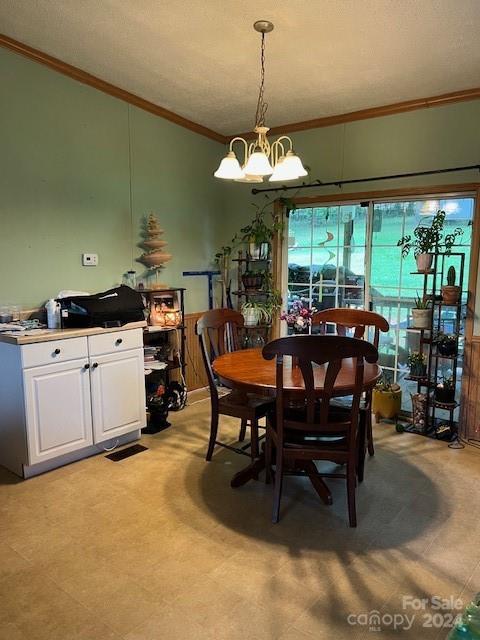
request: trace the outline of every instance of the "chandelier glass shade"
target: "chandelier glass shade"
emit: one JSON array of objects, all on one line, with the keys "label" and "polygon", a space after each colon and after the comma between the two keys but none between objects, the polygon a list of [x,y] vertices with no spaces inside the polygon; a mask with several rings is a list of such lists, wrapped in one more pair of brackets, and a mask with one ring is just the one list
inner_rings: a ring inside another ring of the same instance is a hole
[{"label": "chandelier glass shade", "polygon": [[[264,20],[254,23],[254,29],[261,33],[262,40],[261,49],[261,81],[257,105],[254,132],[257,137],[255,141],[249,143],[242,137],[235,137],[230,141],[227,154],[223,159],[214,174],[216,178],[252,183],[260,183],[269,176],[269,182],[283,182],[300,178],[308,175],[298,155],[294,152],[292,140],[287,136],[282,136],[270,144],[267,135],[269,129],[265,124],[265,116],[268,106],[263,100],[264,90],[265,62],[265,34],[273,30],[273,24]],[[234,144],[242,146],[243,156],[241,164],[234,150]]]}]

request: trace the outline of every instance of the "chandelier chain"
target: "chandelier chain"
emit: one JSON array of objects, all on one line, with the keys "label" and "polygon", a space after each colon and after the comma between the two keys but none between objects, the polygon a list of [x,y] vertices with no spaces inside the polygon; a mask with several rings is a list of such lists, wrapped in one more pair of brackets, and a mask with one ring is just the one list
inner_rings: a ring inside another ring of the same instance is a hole
[{"label": "chandelier chain", "polygon": [[255,121],[255,126],[265,126],[265,118],[268,107],[268,103],[264,103],[264,95],[265,73],[265,34],[266,33],[262,32],[261,51],[261,78],[259,90],[259,94],[257,104],[256,114]]}]

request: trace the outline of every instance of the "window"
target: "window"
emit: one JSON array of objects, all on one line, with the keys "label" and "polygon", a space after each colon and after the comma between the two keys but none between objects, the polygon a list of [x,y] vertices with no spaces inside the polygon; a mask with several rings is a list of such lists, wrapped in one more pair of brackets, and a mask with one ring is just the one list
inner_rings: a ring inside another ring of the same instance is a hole
[{"label": "window", "polygon": [[[419,333],[408,329],[409,316],[416,294],[423,292],[423,277],[415,274],[416,268],[413,251],[403,260],[398,241],[404,234],[412,234],[417,224],[430,219],[440,208],[446,212],[445,230],[448,232],[459,226],[463,231],[453,250],[466,253],[463,286],[465,301],[467,291],[474,201],[472,197],[451,197],[437,200],[425,199],[374,202],[366,206],[355,204],[301,208],[291,213],[288,225],[288,272],[287,297],[289,305],[298,298],[320,310],[336,306],[367,308],[382,314],[389,322],[391,331],[380,336],[380,363],[387,377],[404,388],[403,403],[405,410],[410,408],[410,392],[416,392],[416,384],[405,380],[408,371],[407,358],[411,351],[418,349]],[[459,270],[458,262],[452,257],[452,264]]]}]

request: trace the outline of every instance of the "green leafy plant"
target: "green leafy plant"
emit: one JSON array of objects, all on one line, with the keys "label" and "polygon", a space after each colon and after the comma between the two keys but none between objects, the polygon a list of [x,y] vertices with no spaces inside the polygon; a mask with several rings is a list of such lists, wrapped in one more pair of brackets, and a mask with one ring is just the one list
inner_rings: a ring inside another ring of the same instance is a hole
[{"label": "green leafy plant", "polygon": [[443,386],[444,391],[450,391],[450,392],[455,390],[455,386],[453,377],[451,376],[445,376],[447,377],[442,377],[442,381],[441,385],[436,385],[439,386]]},{"label": "green leafy plant", "polygon": [[454,244],[457,237],[463,234],[463,230],[458,227],[454,229],[452,233],[444,235],[443,231],[445,220],[445,211],[439,210],[435,215],[430,225],[428,226],[421,224],[416,227],[413,233],[414,238],[409,234],[402,237],[396,244],[402,247],[402,256],[406,257],[413,248],[415,258],[422,253],[430,253],[443,247],[445,254],[449,254]]},{"label": "green leafy plant", "polygon": [[457,340],[457,335],[455,334],[446,334],[442,332],[439,332],[436,337],[435,341],[437,344],[441,344],[446,346],[449,345],[456,344]]},{"label": "green leafy plant", "polygon": [[400,385],[391,381],[384,377],[383,377],[375,384],[375,390],[382,392],[396,392],[400,390]]},{"label": "green leafy plant", "polygon": [[431,301],[422,297],[419,296],[417,291],[417,294],[415,298],[415,306],[414,308],[421,310],[425,310],[429,309]]},{"label": "green leafy plant", "polygon": [[424,366],[426,363],[426,355],[417,351],[413,351],[408,355],[407,363],[410,368],[415,368]]}]

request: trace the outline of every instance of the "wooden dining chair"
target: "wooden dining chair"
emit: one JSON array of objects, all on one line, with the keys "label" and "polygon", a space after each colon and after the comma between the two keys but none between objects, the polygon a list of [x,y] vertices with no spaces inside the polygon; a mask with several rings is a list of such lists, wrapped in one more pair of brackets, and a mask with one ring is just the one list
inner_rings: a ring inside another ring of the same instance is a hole
[{"label": "wooden dining chair", "polygon": [[[390,327],[388,321],[382,316],[374,312],[364,310],[349,308],[332,308],[315,313],[312,318],[312,327],[319,327],[321,335],[325,335],[327,330],[327,325],[332,324],[336,325],[336,333],[340,336],[347,336],[349,331],[353,332],[352,337],[360,339],[366,339],[370,338],[370,329],[373,329],[373,338],[369,340],[378,350],[380,332],[388,332]],[[360,409],[365,413],[367,437],[366,438],[368,450],[370,456],[374,455],[374,447],[372,423],[372,391],[370,390],[365,395],[365,401]]]},{"label": "wooden dining chair", "polygon": [[249,393],[242,393],[238,391],[233,391],[225,395],[219,395],[217,385],[212,368],[212,361],[219,356],[239,349],[239,331],[244,325],[244,319],[242,313],[229,309],[216,309],[205,312],[196,322],[196,333],[199,338],[200,348],[206,371],[209,386],[211,402],[211,421],[209,442],[206,457],[207,462],[211,460],[216,444],[242,453],[244,451],[218,441],[217,437],[219,420],[219,415],[233,416],[241,420],[240,426],[239,441],[244,441],[248,425],[251,437],[250,448],[252,459],[258,457],[259,451],[258,423],[261,418],[265,417],[272,404],[271,400]]},{"label": "wooden dining chair", "polygon": [[[285,468],[302,469],[309,477],[314,487],[327,504],[332,504],[330,495],[322,477],[345,478],[347,487],[348,509],[350,526],[356,527],[355,491],[359,449],[365,436],[365,423],[360,420],[360,402],[363,386],[364,360],[373,364],[378,358],[377,349],[370,343],[359,339],[337,336],[322,336],[302,335],[283,338],[272,341],[263,348],[263,356],[267,359],[276,358],[276,410],[268,417],[265,456],[267,482],[270,477],[274,451],[275,474],[272,520],[275,524],[279,519],[282,484]],[[346,358],[352,358],[354,381],[351,406],[347,408],[336,408],[331,406],[331,400],[334,395],[337,378],[341,374],[342,364]],[[303,380],[305,392],[299,407],[297,396],[283,386],[284,356],[291,356],[297,359]],[[333,473],[320,473],[313,462],[317,460],[328,460],[345,466],[345,472]],[[316,389],[314,382],[314,366],[326,366],[325,381],[322,389]],[[296,401],[292,408],[292,398]]]}]

